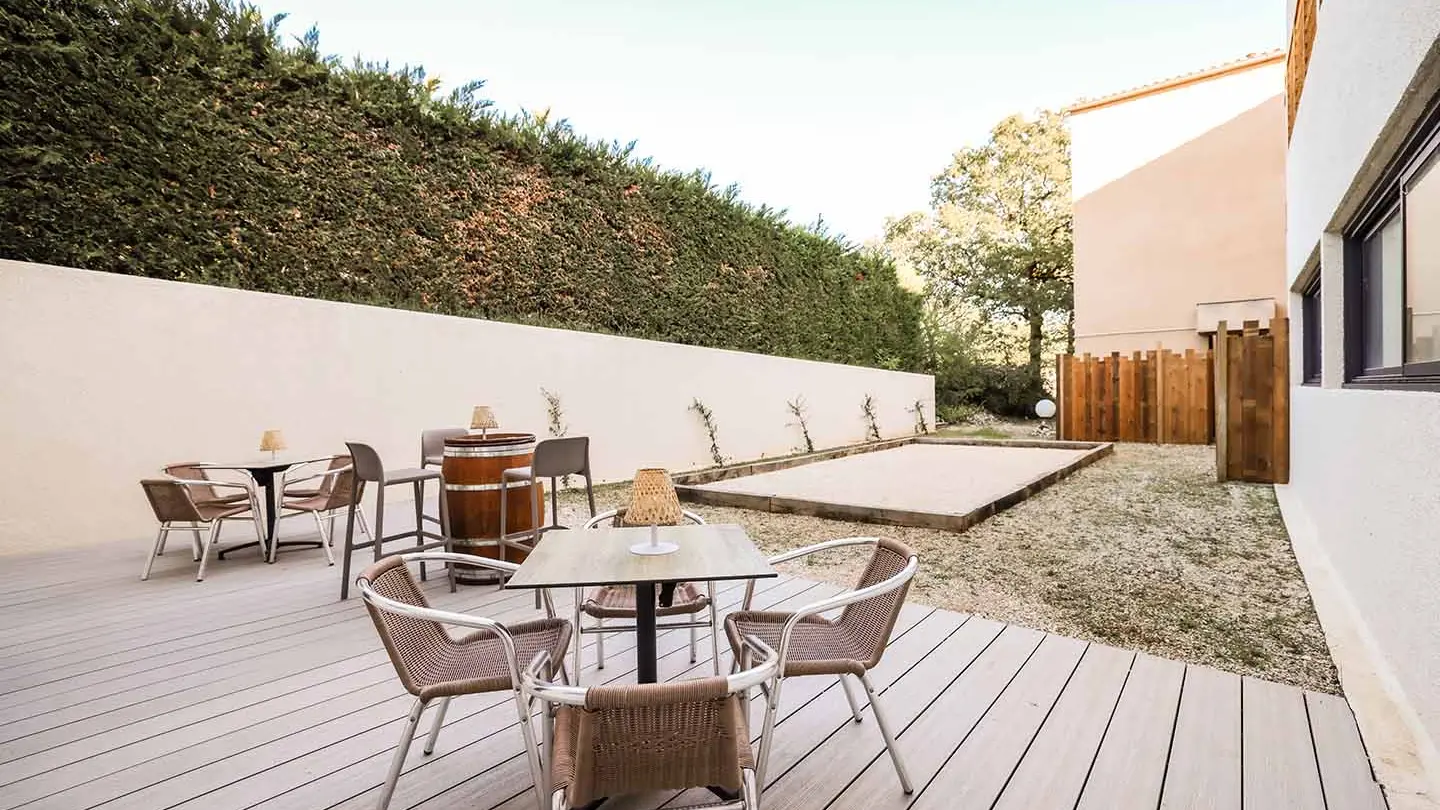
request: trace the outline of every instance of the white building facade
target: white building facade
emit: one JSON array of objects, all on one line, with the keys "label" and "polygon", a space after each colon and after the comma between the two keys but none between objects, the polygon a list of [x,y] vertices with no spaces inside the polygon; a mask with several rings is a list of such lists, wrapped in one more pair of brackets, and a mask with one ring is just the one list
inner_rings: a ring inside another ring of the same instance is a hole
[{"label": "white building facade", "polygon": [[1435,0],[1302,0],[1292,3],[1290,101],[1298,92],[1287,156],[1286,264],[1295,333],[1292,352],[1292,484],[1276,488],[1299,558],[1376,769],[1395,807],[1427,807],[1440,800],[1440,460],[1440,103],[1440,3]]}]

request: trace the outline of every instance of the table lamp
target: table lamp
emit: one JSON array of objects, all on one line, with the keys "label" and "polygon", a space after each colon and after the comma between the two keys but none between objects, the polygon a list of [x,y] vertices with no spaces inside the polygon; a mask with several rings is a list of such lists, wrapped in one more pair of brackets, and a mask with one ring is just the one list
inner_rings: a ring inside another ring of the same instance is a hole
[{"label": "table lamp", "polygon": [[498,428],[499,426],[494,413],[490,406],[481,405],[474,407],[472,415],[471,430],[480,430],[482,433],[482,438],[486,436],[489,429]]},{"label": "table lamp", "polygon": [[263,431],[259,449],[262,451],[271,451],[273,460],[277,458],[278,451],[288,449],[281,430],[275,429]]},{"label": "table lamp", "polygon": [[636,471],[629,504],[622,519],[623,525],[636,526],[650,525],[650,541],[632,545],[629,550],[633,554],[651,556],[673,553],[680,548],[676,543],[658,541],[658,525],[677,525],[684,517],[678,498],[667,471],[659,468],[644,468]]}]

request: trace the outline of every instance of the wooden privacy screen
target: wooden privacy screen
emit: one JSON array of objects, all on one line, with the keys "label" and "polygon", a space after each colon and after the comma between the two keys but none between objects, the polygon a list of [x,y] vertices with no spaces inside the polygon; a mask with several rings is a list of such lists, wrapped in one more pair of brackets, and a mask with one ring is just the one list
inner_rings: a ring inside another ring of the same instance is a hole
[{"label": "wooden privacy screen", "polygon": [[1289,438],[1288,319],[1274,318],[1268,333],[1261,332],[1256,321],[1246,321],[1242,331],[1229,331],[1224,321],[1218,325],[1215,364],[1215,393],[1217,468],[1219,480],[1238,480],[1273,483],[1289,483]]},{"label": "wooden privacy screen", "polygon": [[1118,353],[1100,357],[1061,355],[1057,357],[1058,405],[1057,428],[1060,439],[1082,441],[1122,441],[1164,443],[1209,444],[1213,439],[1213,382],[1210,352],[1187,350],[1183,354],[1161,349],[1125,356]]}]

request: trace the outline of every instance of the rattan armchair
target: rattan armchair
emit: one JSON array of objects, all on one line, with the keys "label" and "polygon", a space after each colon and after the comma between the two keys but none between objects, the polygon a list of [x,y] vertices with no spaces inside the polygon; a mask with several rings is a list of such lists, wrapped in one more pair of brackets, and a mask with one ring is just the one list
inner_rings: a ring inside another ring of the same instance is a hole
[{"label": "rattan armchair", "polygon": [[192,499],[197,506],[234,505],[247,503],[249,498],[246,492],[221,492],[216,489],[237,487],[236,482],[212,480],[204,462],[182,462],[164,467],[163,471],[166,476],[184,482],[191,495]]},{"label": "rattan armchair", "polygon": [[[415,697],[376,807],[387,809],[422,714],[430,703],[438,700],[438,708],[422,752],[432,754],[450,701],[453,696],[511,691],[536,786],[542,785],[543,777],[531,722],[530,704],[522,698],[520,664],[544,654],[546,661],[562,662],[558,667],[546,666],[546,677],[554,678],[557,670],[563,675],[563,658],[571,633],[570,623],[554,616],[553,605],[545,598],[547,618],[506,625],[491,619],[432,608],[405,563],[429,561],[490,567],[508,574],[518,569],[518,565],[491,559],[446,552],[427,552],[388,556],[368,567],[356,580],[359,591],[403,686]],[[468,628],[474,632],[455,638],[445,629],[446,625]]]},{"label": "rattan armchair", "polygon": [[[858,678],[863,686],[905,794],[914,790],[867,672],[880,662],[918,565],[918,555],[906,545],[887,539],[856,537],[824,542],[773,557],[768,562],[777,564],[822,551],[852,546],[874,546],[871,558],[854,590],[807,605],[793,612],[750,611],[754,585],[747,587],[742,610],[726,616],[725,629],[738,662],[748,637],[760,638],[778,650],[780,672],[775,687],[776,699],[786,677],[814,675],[832,675],[838,677],[856,723],[862,722],[861,708],[845,677]],[[768,738],[775,721],[773,702],[766,714],[764,735]],[[837,619],[827,619],[820,614],[843,609]],[[764,765],[762,760],[758,774],[763,785]]]},{"label": "rattan armchair", "polygon": [[581,687],[544,682],[540,674],[550,663],[542,652],[521,676],[524,699],[543,703],[543,738],[548,764],[548,783],[537,787],[543,810],[547,794],[552,810],[586,807],[602,797],[649,791],[707,787],[722,788],[738,799],[705,807],[758,809],[762,783],[756,778],[769,748],[768,737],[761,736],[758,756],[751,746],[748,722],[749,690],[760,686],[771,710],[778,695],[774,687],[778,671],[778,654],[760,639],[745,639],[747,664],[752,650],[764,660],[729,676],[653,684]]},{"label": "rattan armchair", "polygon": [[[596,635],[597,669],[603,669],[605,664],[604,635],[633,631],[637,615],[634,585],[606,585],[595,589],[586,597],[580,588],[575,589],[573,669],[578,675],[582,668],[581,650],[583,635]],[[697,629],[708,628],[711,636],[712,656],[712,669],[718,676],[718,626],[714,582],[705,582],[704,592],[693,583],[676,583],[671,592],[670,604],[657,606],[656,619],[686,615],[687,621],[657,621],[657,632],[675,629],[689,629],[690,662],[696,663]],[[593,529],[605,525],[622,526],[625,509],[615,509],[597,515],[585,524],[585,529]],[[696,513],[683,511],[683,519],[691,524],[705,525],[704,519]],[[606,627],[606,620],[629,620],[632,624]],[[587,627],[582,624],[582,614],[595,619],[595,626]],[[701,612],[707,612],[707,618],[696,618]]]},{"label": "rattan armchair", "polygon": [[[211,547],[218,546],[221,524],[227,520],[248,520],[253,526],[263,554],[266,547],[265,533],[261,526],[259,502],[253,487],[244,483],[213,481],[206,479],[163,478],[140,481],[160,526],[156,539],[141,576],[142,581],[149,578],[155,558],[162,555],[170,532],[178,530],[192,532],[192,556],[199,564],[196,580],[203,581]],[[196,496],[214,492],[216,488],[239,488],[238,499],[219,497],[208,497],[198,501]],[[202,540],[201,528],[208,528],[208,539]]]},{"label": "rattan armchair", "polygon": [[[335,564],[332,551],[334,536],[335,520],[342,510],[348,510],[355,492],[352,459],[347,455],[336,455],[329,460],[326,471],[295,476],[297,472],[305,472],[303,464],[282,473],[280,489],[280,501],[276,508],[277,520],[309,513],[314,518],[328,565]],[[362,510],[356,512],[359,529],[370,537]],[[271,546],[269,560],[274,563],[279,543]]]}]

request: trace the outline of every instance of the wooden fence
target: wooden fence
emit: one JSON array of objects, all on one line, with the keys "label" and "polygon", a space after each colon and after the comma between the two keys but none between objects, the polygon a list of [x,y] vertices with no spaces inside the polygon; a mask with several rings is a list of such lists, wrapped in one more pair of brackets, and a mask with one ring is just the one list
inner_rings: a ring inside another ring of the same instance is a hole
[{"label": "wooden fence", "polygon": [[1212,410],[1214,384],[1210,352],[1189,350],[1182,354],[1163,349],[1126,355],[1090,356],[1057,356],[1058,403],[1057,428],[1060,439],[1084,441],[1123,441],[1161,443],[1209,444],[1214,440]]},{"label": "wooden fence", "polygon": [[1257,322],[1247,321],[1240,331],[1231,331],[1223,321],[1218,325],[1215,364],[1215,393],[1217,473],[1219,480],[1238,480],[1288,484],[1289,472],[1289,332],[1287,318],[1274,318],[1268,332],[1261,332]]}]

